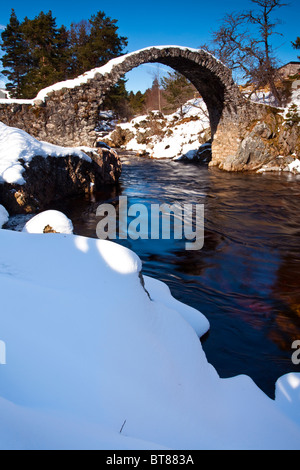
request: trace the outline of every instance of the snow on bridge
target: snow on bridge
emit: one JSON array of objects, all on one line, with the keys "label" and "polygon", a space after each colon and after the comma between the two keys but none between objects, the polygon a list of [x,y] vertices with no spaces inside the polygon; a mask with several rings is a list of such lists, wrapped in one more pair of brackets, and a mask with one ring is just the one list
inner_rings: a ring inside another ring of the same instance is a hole
[{"label": "snow on bridge", "polygon": [[57,83],[40,91],[35,99],[23,101],[17,100],[7,100],[0,102],[0,120],[6,124],[21,128],[40,140],[45,140],[54,144],[71,146],[86,145],[90,146],[95,144],[97,137],[95,130],[99,121],[99,112],[106,93],[123,76],[134,68],[146,63],[160,63],[171,67],[191,81],[203,98],[208,110],[213,141],[213,155],[230,153],[235,154],[242,140],[245,127],[251,119],[259,119],[264,112],[261,106],[250,102],[242,94],[233,79],[231,71],[222,63],[207,51],[178,46],[153,46],[130,53],[111,60],[104,66],[93,69],[74,79]]}]

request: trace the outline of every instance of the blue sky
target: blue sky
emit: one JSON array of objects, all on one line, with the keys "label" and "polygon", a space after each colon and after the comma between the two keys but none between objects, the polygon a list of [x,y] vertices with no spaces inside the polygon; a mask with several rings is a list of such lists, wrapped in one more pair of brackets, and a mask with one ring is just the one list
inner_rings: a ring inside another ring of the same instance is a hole
[{"label": "blue sky", "polygon": [[[153,0],[149,1],[103,0],[99,1],[91,0],[85,2],[73,0],[45,0],[26,2],[19,0],[11,1],[7,0],[1,4],[0,15],[0,25],[5,26],[9,19],[13,7],[20,21],[26,16],[33,18],[42,11],[47,12],[51,9],[59,27],[63,24],[68,27],[73,22],[77,22],[83,19],[88,19],[99,10],[104,11],[106,15],[118,20],[119,34],[128,37],[128,46],[126,52],[131,52],[138,49],[153,45],[178,45],[198,48],[210,39],[211,31],[216,29],[225,13],[252,8],[254,4],[249,0],[233,0],[227,2],[223,0],[190,0],[186,1],[180,0],[165,1]],[[282,19],[282,24],[277,28],[284,36],[274,37],[274,45],[279,48],[277,52],[279,59],[284,63],[297,59],[297,52],[292,48],[291,44],[300,34],[299,20],[300,16],[300,0],[291,0],[288,6],[284,7],[277,11],[276,17]],[[127,75],[128,80],[127,87],[129,89],[144,91],[152,83],[153,75],[158,67],[148,64],[135,69]],[[164,67],[160,66],[160,74],[164,72]]]}]

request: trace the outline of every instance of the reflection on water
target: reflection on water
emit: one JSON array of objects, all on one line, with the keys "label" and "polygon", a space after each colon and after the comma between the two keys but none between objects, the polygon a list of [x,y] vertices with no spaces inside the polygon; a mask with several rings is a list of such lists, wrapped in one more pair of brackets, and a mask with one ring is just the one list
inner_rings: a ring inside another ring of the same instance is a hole
[{"label": "reflection on water", "polygon": [[185,240],[120,240],[119,242],[135,251],[143,261],[143,272],[167,283],[175,297],[203,312],[211,323],[211,329],[202,342],[209,362],[214,365],[221,377],[227,377],[239,374],[248,374],[269,396],[274,397],[274,384],[279,376],[292,371],[300,372],[300,367],[292,364],[292,342],[300,337],[300,181],[297,176],[285,174],[268,174],[264,175],[228,173],[195,165],[164,161],[156,161],[132,157],[124,157],[120,190],[99,194],[94,201],[86,198],[71,201],[55,208],[62,210],[72,219],[76,233],[96,238],[96,207],[104,200],[117,204],[119,195],[127,195],[129,204],[142,203],[148,206],[152,203],[197,203],[205,205],[205,240],[203,249],[199,251],[185,251]]}]

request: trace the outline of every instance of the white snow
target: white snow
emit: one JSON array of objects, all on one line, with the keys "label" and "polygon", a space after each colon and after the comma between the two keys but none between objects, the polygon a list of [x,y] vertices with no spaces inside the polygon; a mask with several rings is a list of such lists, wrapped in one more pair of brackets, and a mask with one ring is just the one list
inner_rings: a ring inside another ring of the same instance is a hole
[{"label": "white snow", "polygon": [[[165,122],[163,130],[163,136],[159,135],[153,135],[147,143],[139,143],[139,138],[141,134],[147,130],[151,130],[151,119],[147,115],[134,118],[130,123],[120,124],[117,126],[130,131],[135,135],[125,146],[127,150],[134,151],[138,154],[143,154],[147,153],[152,158],[164,158],[178,160],[184,157],[192,160],[196,154],[199,156],[199,150],[203,137],[207,135],[207,131],[210,126],[208,115],[204,101],[198,98],[187,102],[183,109],[183,120],[180,116],[179,108],[174,114],[164,116]],[[290,101],[286,108],[282,109],[282,114],[284,118],[288,112],[291,105],[296,104],[298,108],[298,112],[300,115],[300,81],[295,81],[292,87],[292,91]],[[258,103],[269,105],[274,105],[274,98],[270,92],[258,91],[252,96],[252,100]],[[297,160],[287,167],[287,171],[299,172]],[[148,121],[148,128],[143,128],[145,121]],[[105,139],[110,140],[112,135],[112,131]],[[201,150],[205,150],[205,143]],[[278,166],[273,169],[278,170]],[[244,90],[245,94],[248,90]],[[269,171],[273,170],[269,167]]]},{"label": "white snow", "polygon": [[89,150],[91,151],[96,149],[89,149],[85,147],[75,148],[58,146],[45,142],[39,141],[21,129],[10,127],[0,121],[0,182],[12,183],[23,185],[25,181],[22,175],[25,167],[21,164],[20,159],[24,160],[24,164],[28,164],[34,156],[38,156],[45,157],[49,156],[56,157],[61,157],[69,155],[75,155],[90,162],[92,160],[84,153]]},{"label": "white snow", "polygon": [[58,211],[54,210],[49,210],[41,213],[35,216],[26,223],[23,229],[23,232],[32,233],[44,233],[44,229],[49,225],[56,233],[73,234],[73,225],[70,219],[69,219],[62,213]]},{"label": "white snow", "polygon": [[298,158],[296,159],[291,163],[288,166],[290,172],[295,173],[295,174],[300,173],[300,161]]},{"label": "white snow", "polygon": [[[273,95],[270,91],[260,90],[258,90],[254,92],[256,93],[251,94],[250,99],[252,101],[256,103],[263,104],[271,106],[275,106],[276,105],[276,101]],[[249,97],[251,90],[250,90],[244,89],[246,90],[242,90],[246,97]]]},{"label": "white snow", "polygon": [[7,99],[0,99],[0,104],[15,104],[13,103],[22,104],[27,104],[32,105],[34,104],[33,100],[29,99],[16,99],[11,98]]},{"label": "white snow", "polygon": [[271,400],[246,375],[222,380],[207,360],[198,337],[204,334],[209,327],[207,319],[199,312],[175,300],[165,284],[145,276],[145,285],[150,297],[142,286],[138,275],[142,266],[140,259],[131,251],[112,242],[62,234],[32,234],[0,230],[0,277],[1,295],[0,340],[6,344],[6,365],[0,365],[0,449],[249,449],[300,449],[300,421],[299,410],[300,374],[290,374],[278,380],[276,401]]},{"label": "white snow", "polygon": [[9,218],[9,215],[6,209],[1,205],[0,206],[0,229],[2,228],[4,224],[8,222]]}]

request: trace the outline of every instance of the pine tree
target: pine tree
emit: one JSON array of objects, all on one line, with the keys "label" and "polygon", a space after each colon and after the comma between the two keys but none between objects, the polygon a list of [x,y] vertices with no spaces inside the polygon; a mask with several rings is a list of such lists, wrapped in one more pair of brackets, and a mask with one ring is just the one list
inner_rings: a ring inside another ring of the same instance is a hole
[{"label": "pine tree", "polygon": [[103,106],[104,109],[108,109],[113,111],[118,119],[123,119],[123,118],[127,119],[131,117],[132,113],[129,102],[129,98],[128,93],[126,89],[126,80],[123,78],[121,78],[116,85],[113,86],[110,90],[104,101]]},{"label": "pine tree", "polygon": [[127,38],[117,35],[117,21],[105,16],[104,12],[99,12],[88,20],[84,20],[77,24],[72,24],[69,32],[64,26],[57,28],[55,19],[50,11],[46,13],[42,12],[33,19],[25,18],[23,22],[19,22],[13,9],[10,22],[2,34],[2,47],[4,54],[1,60],[4,68],[2,72],[9,80],[7,87],[11,92],[12,96],[20,98],[34,98],[39,90],[60,81],[77,76],[91,69],[102,65],[111,59],[121,54],[127,43]]},{"label": "pine tree", "polygon": [[140,91],[136,92],[135,94],[132,90],[129,94],[129,103],[130,107],[132,110],[134,115],[137,115],[143,113],[145,109],[145,94]]},{"label": "pine tree", "polygon": [[116,26],[117,20],[106,17],[104,12],[99,11],[96,15],[93,15],[88,21],[84,20],[76,24],[72,23],[69,34],[70,38],[72,58],[72,70],[71,74],[73,77],[81,74],[93,68],[103,65],[111,59],[120,55],[127,44],[127,38],[117,34],[118,27]]},{"label": "pine tree", "polygon": [[78,23],[72,23],[69,33],[69,38],[71,58],[70,79],[80,75],[91,68],[90,64],[90,60],[88,52],[88,44],[90,36],[91,26],[88,20],[82,20]]},{"label": "pine tree", "polygon": [[12,97],[25,97],[22,90],[24,80],[29,69],[29,50],[23,34],[21,26],[18,20],[14,8],[12,11],[9,23],[6,28],[1,34],[2,42],[1,46],[4,54],[1,60],[4,70],[2,70],[2,74],[9,78],[6,87],[9,90]]},{"label": "pine tree", "polygon": [[91,56],[90,59],[93,67],[98,67],[104,64],[113,58],[119,56],[128,43],[126,37],[118,36],[117,32],[118,28],[116,24],[117,20],[106,17],[104,12],[100,11],[95,15],[92,15],[90,20],[91,28],[90,39],[89,43]]},{"label": "pine tree", "polygon": [[164,97],[169,105],[165,108],[170,112],[175,112],[179,107],[183,116],[183,112],[182,108],[186,101],[194,97],[196,90],[194,86],[182,75],[176,71],[174,72],[169,72],[167,76],[162,78],[161,82],[164,90]]},{"label": "pine tree", "polygon": [[[299,50],[300,50],[300,37],[297,37],[296,41],[293,43],[292,41],[293,48]],[[298,59],[300,59],[300,56],[298,56]]]},{"label": "pine tree", "polygon": [[71,54],[69,37],[69,33],[64,25],[58,29],[56,39],[56,53],[57,51],[56,60],[56,64],[57,80],[61,81],[69,78],[71,71]]},{"label": "pine tree", "polygon": [[26,17],[22,25],[22,31],[30,49],[30,70],[27,74],[23,87],[23,93],[32,98],[36,95],[39,90],[65,78],[67,65],[67,55],[68,41],[65,28],[57,29],[55,17],[54,19],[50,10],[46,15],[43,11],[35,18],[31,20]]}]

